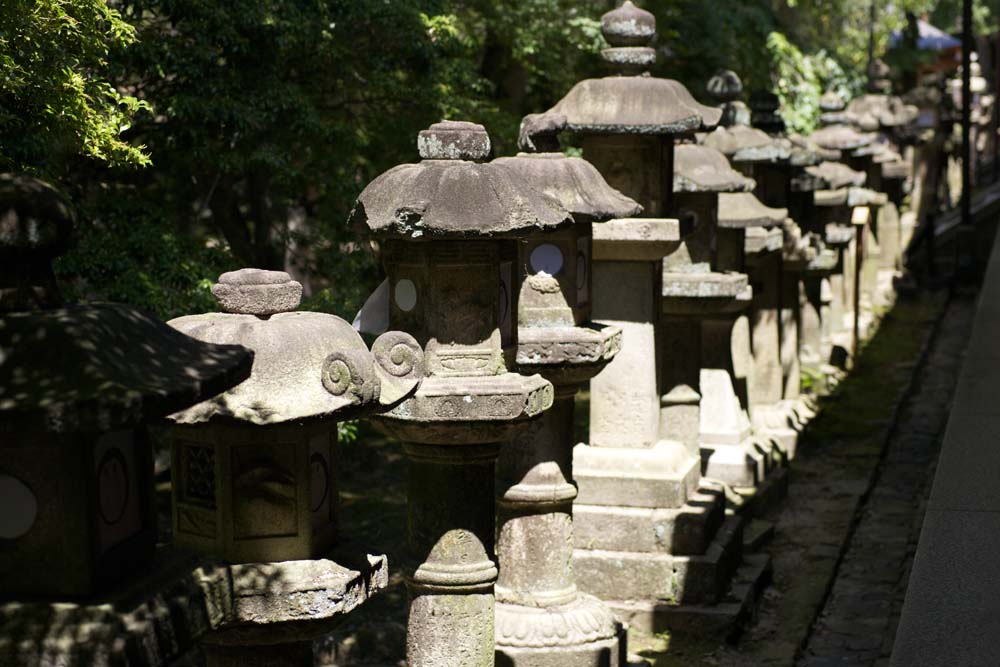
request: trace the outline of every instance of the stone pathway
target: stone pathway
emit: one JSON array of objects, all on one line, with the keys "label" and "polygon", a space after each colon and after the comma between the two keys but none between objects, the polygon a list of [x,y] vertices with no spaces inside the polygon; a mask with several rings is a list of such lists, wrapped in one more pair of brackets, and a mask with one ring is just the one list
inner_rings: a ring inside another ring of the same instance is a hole
[{"label": "stone pathway", "polygon": [[838,570],[836,580],[799,663],[799,667],[825,667],[833,665],[887,666],[902,603],[946,422],[952,394],[961,366],[961,359],[975,310],[973,300],[959,297],[950,304],[914,389],[906,399],[873,488],[860,513],[860,519]]},{"label": "stone pathway", "polygon": [[[912,555],[922,517],[921,500],[926,494],[949,399],[974,308],[971,301],[953,301],[944,315],[946,300],[944,292],[924,292],[914,301],[900,302],[884,320],[872,341],[866,346],[859,366],[847,377],[804,434],[798,457],[791,466],[788,497],[763,518],[774,524],[774,538],[763,548],[774,560],[775,583],[764,593],[757,622],[745,632],[736,646],[722,646],[710,641],[662,635],[630,637],[630,648],[654,666],[794,667],[801,659],[803,665],[868,664],[848,661],[865,655],[874,660],[881,656],[884,636],[892,634],[903,596],[896,585],[906,578],[908,558]],[[939,320],[939,334],[930,341]]]}]

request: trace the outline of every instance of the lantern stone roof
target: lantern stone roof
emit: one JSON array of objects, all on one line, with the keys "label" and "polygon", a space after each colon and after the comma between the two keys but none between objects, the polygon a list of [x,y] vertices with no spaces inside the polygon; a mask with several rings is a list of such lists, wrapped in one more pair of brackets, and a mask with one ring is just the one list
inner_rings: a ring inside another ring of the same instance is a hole
[{"label": "lantern stone roof", "polygon": [[181,334],[151,315],[122,304],[90,303],[51,309],[5,313],[0,318],[0,433],[19,428],[36,428],[53,432],[105,431],[134,426],[153,420],[212,396],[243,380],[249,374],[252,356],[245,348],[235,345],[210,345]]},{"label": "lantern stone roof", "polygon": [[508,167],[540,192],[553,198],[569,211],[577,222],[600,221],[637,216],[643,210],[639,204],[610,186],[594,166],[583,158],[567,156],[559,152],[557,133],[566,127],[565,116],[549,113],[528,115],[522,120],[519,144],[522,151],[515,156],[498,158],[492,163]]},{"label": "lantern stone roof", "polygon": [[788,159],[791,155],[791,143],[784,139],[772,137],[761,130],[742,124],[735,124],[728,127],[720,127],[712,132],[701,135],[699,143],[718,150],[731,160],[737,162],[774,162]]},{"label": "lantern stone roof", "polygon": [[[421,372],[419,358],[423,357],[416,342],[404,333],[390,332],[377,339],[370,354],[361,336],[345,320],[330,314],[315,312],[297,312],[302,287],[285,272],[244,269],[222,275],[212,290],[224,312],[185,316],[169,321],[170,326],[194,338],[211,343],[237,344],[255,351],[251,377],[231,389],[169,417],[177,424],[195,424],[218,418],[263,425],[295,421],[356,416],[362,409],[377,407],[383,393],[393,394],[391,401],[416,388]],[[380,364],[387,362],[386,345],[397,346],[395,364],[411,366],[408,372],[387,376]],[[399,381],[410,386],[385,386],[392,385]]]},{"label": "lantern stone roof", "polygon": [[[209,345],[183,335],[151,315],[119,303],[63,304],[52,277],[51,260],[68,246],[72,231],[72,217],[68,203],[48,184],[31,177],[0,175],[0,293],[4,297],[0,311],[0,434],[23,430],[62,433],[107,431],[140,425],[207,398],[247,378],[253,354],[236,345]],[[0,443],[16,444],[17,438],[0,437]],[[38,300],[23,297],[42,294]]]},{"label": "lantern stone roof", "polygon": [[837,124],[820,128],[811,134],[809,138],[815,143],[823,148],[837,150],[853,150],[869,144],[875,139],[874,135],[867,133],[861,133],[848,125]]},{"label": "lantern stone roof", "polygon": [[841,156],[840,151],[819,146],[812,138],[798,134],[794,134],[788,137],[793,147],[793,161],[797,154],[800,166],[806,166],[819,163],[823,161],[833,161],[838,160]]},{"label": "lantern stone roof", "polygon": [[572,222],[571,214],[554,199],[537,191],[515,171],[502,164],[481,162],[489,155],[489,137],[483,126],[467,122],[443,121],[420,133],[419,146],[422,162],[398,165],[374,179],[361,193],[349,217],[353,225],[364,226],[375,237],[420,238],[461,238],[510,235],[519,235],[529,230],[554,228]]},{"label": "lantern stone roof", "polygon": [[550,111],[567,116],[567,130],[584,134],[628,134],[679,135],[712,128],[720,121],[721,111],[698,103],[684,86],[677,81],[648,76],[648,69],[655,62],[656,52],[649,46],[655,34],[655,17],[627,0],[620,7],[602,16],[602,33],[612,48],[602,50],[602,57],[615,73],[611,76],[578,82]]},{"label": "lantern stone roof", "polygon": [[819,103],[820,110],[826,112],[833,112],[845,109],[846,103],[843,97],[835,91],[831,90],[820,96]]},{"label": "lantern stone roof", "polygon": [[878,94],[865,94],[851,100],[846,109],[847,113],[855,117],[869,117],[873,119],[878,127],[888,128],[911,124],[916,121],[919,111],[917,107],[903,102],[902,98],[897,96]]},{"label": "lantern stone roof", "polygon": [[722,111],[698,103],[684,86],[677,81],[645,76],[611,76],[598,79],[589,79],[577,83],[550,111],[567,116],[567,130],[583,134],[629,134],[678,135],[715,127],[721,118]]},{"label": "lantern stone roof", "polygon": [[673,184],[675,192],[750,192],[755,186],[755,180],[744,176],[732,168],[724,155],[716,149],[696,144],[684,143],[676,146],[674,156],[674,177]]},{"label": "lantern stone roof", "polygon": [[775,208],[764,205],[752,192],[735,192],[733,193],[720,193],[718,205],[718,226],[722,228],[743,228],[781,225],[788,216],[788,208]]},{"label": "lantern stone roof", "polygon": [[839,162],[825,161],[818,165],[807,167],[805,172],[824,181],[829,188],[838,189],[850,186],[859,186],[865,183],[867,176],[864,172],[855,170]]}]

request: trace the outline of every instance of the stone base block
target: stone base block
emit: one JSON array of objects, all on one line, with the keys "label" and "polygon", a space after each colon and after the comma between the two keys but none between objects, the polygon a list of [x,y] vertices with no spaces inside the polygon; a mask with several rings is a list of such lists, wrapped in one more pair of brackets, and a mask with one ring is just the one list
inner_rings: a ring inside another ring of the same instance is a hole
[{"label": "stone base block", "polygon": [[591,596],[581,594],[572,604],[543,608],[498,603],[496,610],[496,666],[501,667],[625,667],[624,657],[627,652],[627,639],[622,625],[602,602]]},{"label": "stone base block", "polygon": [[720,481],[734,487],[753,487],[763,484],[772,466],[773,455],[770,447],[763,446],[755,438],[745,438],[739,445],[714,445],[710,443],[702,443],[701,447],[703,463],[702,470],[704,477]]},{"label": "stone base block", "polygon": [[731,516],[727,518],[704,555],[683,556],[660,553],[575,549],[573,559],[573,567],[580,588],[606,601],[619,600],[655,600],[672,603],[715,603],[722,599],[729,587],[730,579],[740,562],[742,554],[742,517]]},{"label": "stone base block", "polygon": [[723,494],[715,490],[703,488],[695,493],[683,507],[675,509],[658,509],[574,504],[574,542],[578,549],[606,551],[631,551],[680,555],[701,554],[705,552],[725,518],[725,502]]},{"label": "stone base block", "polygon": [[754,618],[761,594],[772,579],[772,566],[769,555],[755,554],[746,557],[733,578],[731,587],[724,599],[716,604],[686,604],[674,605],[666,602],[648,601],[610,601],[608,604],[620,618],[634,628],[648,635],[668,631],[674,634],[707,637],[717,639],[728,639],[737,636]]},{"label": "stone base block", "polygon": [[698,459],[691,456],[681,442],[659,441],[651,448],[631,448],[595,447],[581,443],[574,448],[574,476],[579,488],[578,504],[629,507],[662,508],[681,508],[697,490],[700,470]]},{"label": "stone base block", "polygon": [[794,411],[794,403],[790,401],[780,401],[773,404],[754,406],[753,419],[753,433],[760,438],[772,441],[778,447],[778,462],[782,464],[795,456],[799,431],[796,427],[798,423],[797,416]]}]

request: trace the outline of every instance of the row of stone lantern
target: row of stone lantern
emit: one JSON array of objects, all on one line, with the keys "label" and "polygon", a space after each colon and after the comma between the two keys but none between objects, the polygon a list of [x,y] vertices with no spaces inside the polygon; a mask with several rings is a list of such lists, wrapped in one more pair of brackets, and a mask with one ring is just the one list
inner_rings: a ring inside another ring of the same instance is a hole
[{"label": "row of stone lantern", "polygon": [[[601,18],[610,76],[578,82],[549,112],[524,118],[516,157],[494,159],[485,127],[460,120],[436,123],[416,138],[421,162],[391,168],[363,189],[350,220],[373,245],[387,277],[372,349],[348,323],[333,315],[297,311],[302,287],[281,272],[246,269],[222,275],[213,290],[223,312],[173,319],[172,328],[118,306],[60,306],[48,261],[66,239],[67,208],[33,180],[0,181],[0,245],[1,423],[6,434],[0,466],[0,576],[5,594],[91,596],[122,577],[124,563],[144,567],[155,543],[150,454],[141,426],[152,418],[171,414],[173,544],[199,553],[194,570],[205,618],[198,631],[211,665],[311,665],[311,643],[387,583],[387,561],[342,534],[338,511],[336,422],[363,415],[401,443],[409,464],[407,555],[401,567],[409,594],[406,658],[411,667],[511,665],[626,665],[626,623],[649,632],[742,621],[771,571],[768,557],[742,553],[745,517],[781,496],[799,432],[813,410],[801,392],[801,369],[834,379],[854,352],[885,279],[900,267],[898,219],[868,214],[899,203],[874,189],[906,173],[892,142],[906,123],[893,100],[872,99],[848,109],[831,95],[824,98],[826,127],[809,137],[784,137],[774,97],[759,96],[746,108],[738,75],[725,71],[707,84],[720,107],[703,106],[677,81],[653,77],[655,18],[627,1]],[[590,439],[578,444],[573,433],[575,395],[590,382]],[[583,158],[564,156],[557,137],[565,131],[582,138]],[[3,609],[0,624],[24,622],[19,606]],[[44,556],[55,577],[28,564]],[[8,189],[29,205],[7,203]]]}]

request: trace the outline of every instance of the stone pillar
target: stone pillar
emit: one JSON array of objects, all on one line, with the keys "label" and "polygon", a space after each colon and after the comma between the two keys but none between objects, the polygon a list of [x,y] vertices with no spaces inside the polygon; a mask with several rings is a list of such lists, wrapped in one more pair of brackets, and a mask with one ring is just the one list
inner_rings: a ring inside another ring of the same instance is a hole
[{"label": "stone pillar", "polygon": [[591,385],[591,442],[574,448],[574,466],[580,494],[575,505],[574,567],[579,587],[603,600],[632,626],[651,633],[681,622],[692,630],[689,613],[726,615],[726,610],[701,606],[697,612],[677,605],[720,602],[741,556],[741,519],[726,520],[720,494],[700,492],[700,461],[691,444],[678,441],[676,437],[694,430],[688,426],[665,436],[656,429],[697,415],[691,389],[674,392],[660,384],[656,371],[664,350],[656,341],[675,340],[661,319],[661,257],[680,248],[680,224],[657,218],[672,210],[674,137],[717,125],[722,112],[699,104],[679,82],[642,75],[655,62],[656,52],[649,44],[655,33],[655,17],[627,2],[602,18],[602,30],[611,47],[602,53],[616,75],[578,82],[551,110],[566,116],[569,130],[583,135],[584,156],[598,168],[608,183],[642,204],[646,218],[618,221],[595,228],[594,318],[622,329],[623,351]]},{"label": "stone pillar", "polygon": [[408,570],[406,583],[410,595],[407,646],[407,664],[427,667],[446,664],[462,667],[479,667],[493,664],[494,640],[494,584],[498,571],[492,557],[494,550],[494,466],[501,446],[501,442],[463,443],[458,446],[404,442],[404,451],[409,461],[408,528],[409,561],[417,566]]},{"label": "stone pillar", "polygon": [[756,228],[753,235],[748,234],[746,246],[748,273],[755,292],[750,314],[753,357],[753,368],[748,389],[751,416],[756,434],[769,438],[777,443],[785,457],[793,458],[797,441],[797,431],[792,427],[789,406],[784,401],[785,378],[782,355],[782,327],[781,298],[782,280],[791,277],[783,271],[782,251],[783,241],[781,228],[764,229]]},{"label": "stone pillar", "polygon": [[535,235],[519,246],[518,367],[522,372],[537,372],[552,383],[555,393],[553,407],[532,423],[503,450],[498,465],[498,564],[496,627],[497,660],[500,665],[624,667],[628,648],[624,628],[602,601],[577,590],[572,565],[574,547],[573,502],[577,495],[573,466],[575,393],[600,372],[621,350],[621,329],[590,321],[593,298],[592,259],[594,249],[591,221],[600,229],[628,224],[614,219],[639,213],[642,207],[609,186],[594,167],[582,159],[559,154],[556,133],[565,127],[565,117],[557,114],[528,115],[522,123],[519,144],[523,153],[494,161],[518,171],[539,190],[556,198],[572,213],[576,224],[569,228]]},{"label": "stone pillar", "polygon": [[517,239],[571,224],[571,214],[553,199],[541,195],[513,169],[485,161],[492,147],[484,127],[468,122],[444,121],[419,134],[420,163],[397,166],[371,182],[360,196],[351,219],[367,227],[372,238],[379,241],[390,292],[389,322],[412,334],[424,349],[427,376],[417,392],[374,420],[378,428],[402,441],[410,466],[406,583],[410,596],[406,661],[410,667],[490,667],[495,661],[494,588],[498,570],[493,560],[496,510],[495,465],[500,448],[553,404],[553,386],[539,375],[525,376],[507,371],[518,351]]}]

